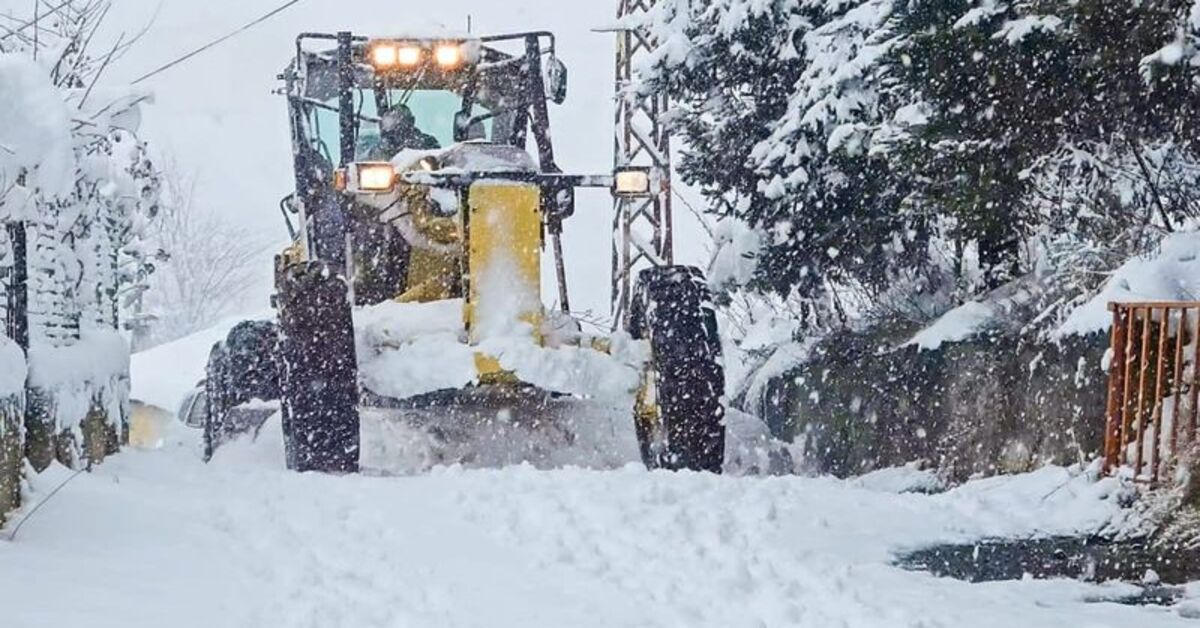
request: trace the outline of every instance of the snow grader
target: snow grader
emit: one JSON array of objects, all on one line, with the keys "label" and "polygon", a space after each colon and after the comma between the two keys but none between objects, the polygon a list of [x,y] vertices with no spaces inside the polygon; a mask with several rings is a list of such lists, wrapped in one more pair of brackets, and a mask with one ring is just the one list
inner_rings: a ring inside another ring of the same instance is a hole
[{"label": "snow grader", "polygon": [[[576,189],[596,186],[626,197],[649,196],[662,175],[649,168],[621,168],[603,175],[566,175],[556,163],[548,107],[567,97],[567,69],[557,56],[553,34],[541,32],[485,37],[366,37],[344,33],[299,35],[294,59],[281,75],[293,141],[295,190],[280,203],[293,243],[275,258],[275,322],[244,322],[213,348],[207,367],[203,408],[208,453],[235,434],[260,427],[268,414],[280,412],[288,467],[299,472],[357,473],[370,452],[387,448],[399,425],[421,432],[426,464],[525,462],[557,447],[574,447],[595,408],[620,414],[619,424],[648,468],[721,472],[724,451],[724,376],[715,316],[704,278],[696,267],[662,265],[639,272],[626,324],[596,335],[567,310],[568,293],[562,259],[563,223],[575,213]],[[543,267],[557,269],[558,303],[548,307],[542,297]],[[516,433],[543,434],[541,439],[515,439]],[[386,427],[367,430],[367,419]]]}]

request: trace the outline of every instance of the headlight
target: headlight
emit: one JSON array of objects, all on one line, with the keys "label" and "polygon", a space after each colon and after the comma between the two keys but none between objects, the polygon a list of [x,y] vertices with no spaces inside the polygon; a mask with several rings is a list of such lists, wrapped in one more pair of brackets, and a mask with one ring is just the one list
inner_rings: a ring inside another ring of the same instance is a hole
[{"label": "headlight", "polygon": [[646,197],[651,195],[651,177],[649,168],[629,167],[620,169],[615,172],[613,193],[618,197]]},{"label": "headlight", "polygon": [[369,55],[372,65],[379,69],[389,69],[397,67],[412,67],[421,63],[423,54],[421,46],[410,44],[400,44],[393,42],[384,41],[372,44]]},{"label": "headlight", "polygon": [[398,61],[401,66],[409,67],[418,65],[421,61],[422,55],[422,49],[417,46],[402,46],[398,48]]},{"label": "headlight", "polygon": [[457,68],[458,66],[462,65],[464,57],[462,47],[458,44],[440,44],[435,48],[434,55],[435,60],[438,66],[447,69]]},{"label": "headlight", "polygon": [[375,163],[371,164],[358,164],[357,169],[357,191],[378,193],[391,191],[395,185],[396,173],[394,166],[389,163]]},{"label": "headlight", "polygon": [[399,63],[399,47],[389,44],[379,44],[374,47],[371,52],[371,61],[374,66],[384,68],[393,67]]}]

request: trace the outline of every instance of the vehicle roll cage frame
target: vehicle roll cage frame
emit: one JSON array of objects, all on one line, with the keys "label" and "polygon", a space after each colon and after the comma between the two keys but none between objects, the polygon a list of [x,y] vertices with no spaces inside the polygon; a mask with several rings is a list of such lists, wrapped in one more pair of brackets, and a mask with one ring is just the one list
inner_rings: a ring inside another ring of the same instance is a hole
[{"label": "vehicle roll cage frame", "polygon": [[[339,122],[340,157],[337,166],[344,168],[354,161],[359,121],[365,119],[355,108],[354,91],[360,88],[377,90],[387,84],[388,78],[375,73],[365,59],[366,47],[371,38],[346,32],[333,33],[301,33],[296,39],[296,57],[294,63],[281,77],[287,84],[286,93],[289,100],[294,143],[301,143],[306,136],[303,119],[306,106],[337,111]],[[462,69],[462,109],[456,119],[454,132],[456,141],[465,141],[470,123],[481,120],[470,115],[476,103],[480,82],[486,72],[496,70],[507,64],[520,63],[515,73],[522,88],[517,92],[519,101],[502,113],[512,112],[515,116],[509,135],[502,143],[524,148],[531,129],[536,143],[540,170],[546,173],[559,173],[551,135],[542,57],[556,55],[556,37],[545,30],[520,33],[469,38],[481,44],[479,63]],[[337,72],[338,104],[336,108],[298,93],[296,86],[305,71],[304,64],[309,57],[329,60]],[[524,55],[514,56],[491,47],[486,44],[524,41]],[[304,48],[307,41],[325,41],[337,43],[333,51],[315,52]],[[501,112],[494,112],[486,117],[494,117]]]}]

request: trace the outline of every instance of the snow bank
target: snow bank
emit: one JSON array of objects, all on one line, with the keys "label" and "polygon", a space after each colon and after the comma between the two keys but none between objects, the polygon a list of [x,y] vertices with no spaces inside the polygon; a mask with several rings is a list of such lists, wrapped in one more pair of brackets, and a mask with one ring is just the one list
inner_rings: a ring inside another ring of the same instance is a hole
[{"label": "snow bank", "polygon": [[909,493],[916,493],[933,494],[942,492],[947,488],[946,484],[937,474],[935,470],[929,469],[922,469],[916,462],[905,466],[882,469],[865,474],[851,480],[852,485],[872,491],[898,494]]},{"label": "snow bank", "polygon": [[254,315],[227,319],[205,330],[175,341],[133,354],[131,361],[131,398],[171,412],[177,411],[186,396],[204,378],[208,357],[213,345],[225,339],[231,329],[243,320],[273,320],[273,313],[263,312]]},{"label": "snow bank", "polygon": [[801,341],[785,340],[772,347],[767,345],[760,350],[769,351],[769,356],[754,368],[747,369],[751,364],[748,360],[749,356],[754,350],[753,346],[731,347],[727,342],[726,379],[732,386],[727,385],[729,390],[737,391],[744,390],[747,400],[761,400],[772,381],[783,376],[809,359],[819,340],[813,336]]},{"label": "snow bank", "polygon": [[29,382],[31,386],[46,389],[51,389],[82,382],[100,383],[128,373],[130,363],[128,346],[125,340],[116,330],[102,329],[84,329],[77,343],[71,346],[63,347],[35,344],[31,347],[29,355]]},{"label": "snow bank", "polygon": [[1156,301],[1200,301],[1200,233],[1174,233],[1164,238],[1157,253],[1151,256],[1129,260],[1117,270],[1097,295],[1088,302],[1071,313],[1056,332],[1057,336],[1082,335],[1107,330],[1111,327],[1112,315],[1108,308],[1109,302]]},{"label": "snow bank", "polygon": [[1031,273],[988,293],[979,299],[971,301],[950,310],[913,336],[904,346],[916,346],[923,350],[937,350],[944,344],[964,341],[989,329],[1020,318],[1026,308],[1035,303],[1045,294],[1046,289],[1037,274]]},{"label": "snow bank", "polygon": [[1137,524],[1133,512],[1120,508],[1120,501],[1137,490],[1115,477],[1100,478],[1099,465],[1094,464],[1086,469],[1071,469],[1050,466],[1027,474],[994,477],[970,482],[949,492],[931,498],[935,502],[962,517],[977,522],[972,526],[962,530],[966,537],[989,538],[1040,538],[1057,536],[1090,535],[1106,531],[1115,533]]}]

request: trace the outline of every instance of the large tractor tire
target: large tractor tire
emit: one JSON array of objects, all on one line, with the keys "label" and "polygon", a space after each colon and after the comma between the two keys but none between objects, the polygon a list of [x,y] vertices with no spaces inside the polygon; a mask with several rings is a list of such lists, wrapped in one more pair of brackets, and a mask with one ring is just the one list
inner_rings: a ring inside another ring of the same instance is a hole
[{"label": "large tractor tire", "polygon": [[263,321],[246,321],[235,326],[223,341],[212,347],[206,369],[204,398],[206,402],[204,425],[205,459],[209,460],[217,448],[235,436],[258,429],[270,413],[261,411],[239,412],[238,407],[256,400],[266,402],[280,399],[279,365],[276,358],[277,328],[274,323]]},{"label": "large tractor tire", "polygon": [[282,359],[283,427],[288,468],[298,472],[353,473],[358,471],[360,446],[358,403],[359,397],[352,312],[346,280],[338,275],[324,262],[308,262],[287,267],[279,273],[277,303],[280,333],[280,354]]},{"label": "large tractor tire", "polygon": [[725,443],[724,371],[721,346],[711,295],[701,271],[693,267],[673,266],[641,271],[631,311],[631,332],[634,338],[649,341],[651,353],[638,403],[636,427],[643,460],[649,469],[688,470],[720,473],[723,467]]}]

